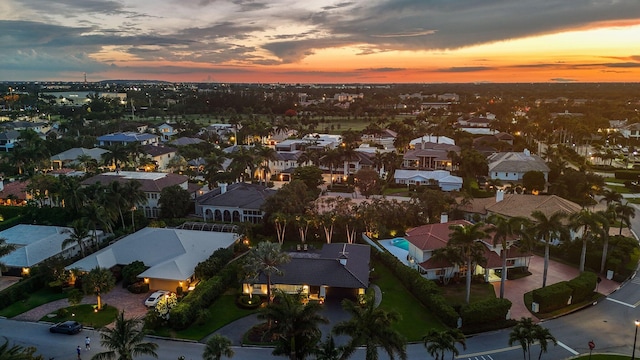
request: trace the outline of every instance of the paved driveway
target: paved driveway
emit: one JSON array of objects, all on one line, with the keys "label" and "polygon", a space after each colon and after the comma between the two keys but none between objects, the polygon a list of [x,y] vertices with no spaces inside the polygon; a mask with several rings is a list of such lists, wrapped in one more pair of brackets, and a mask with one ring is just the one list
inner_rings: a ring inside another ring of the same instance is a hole
[{"label": "paved driveway", "polygon": [[[121,287],[121,284],[117,284],[115,288],[108,293],[102,296],[102,303],[113,306],[120,310],[125,310],[125,318],[139,317],[144,316],[147,310],[144,305],[144,301],[149,294],[135,294],[131,293],[126,289]],[[25,321],[38,321],[47,314],[53,313],[58,309],[70,306],[67,299],[61,299],[40,306],[18,315],[11,319]],[[96,297],[92,295],[85,295],[82,300],[82,304],[96,304]]]},{"label": "paved driveway", "polygon": [[[507,280],[505,283],[505,298],[509,299],[512,303],[511,314],[511,318],[518,319],[521,317],[530,317],[535,320],[539,320],[529,312],[525,306],[523,297],[525,293],[541,287],[544,264],[544,258],[539,256],[534,255],[531,259],[529,269],[532,275],[515,280]],[[563,281],[570,280],[579,275],[578,269],[571,266],[567,265],[551,260],[548,268],[547,285],[549,285]],[[602,281],[598,286],[598,292],[607,295],[616,290],[620,284],[614,281],[601,277]],[[496,296],[499,296],[500,290],[500,282],[493,282]]]}]

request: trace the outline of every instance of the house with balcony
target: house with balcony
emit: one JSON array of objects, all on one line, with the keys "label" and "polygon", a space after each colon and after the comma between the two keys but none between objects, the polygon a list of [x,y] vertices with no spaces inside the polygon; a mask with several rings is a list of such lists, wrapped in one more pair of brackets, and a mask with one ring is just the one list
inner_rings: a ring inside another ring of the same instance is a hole
[{"label": "house with balcony", "polygon": [[87,179],[81,182],[81,186],[87,186],[99,183],[103,185],[107,185],[115,181],[123,183],[131,181],[138,181],[141,185],[141,190],[145,193],[146,197],[145,201],[137,205],[139,208],[143,209],[146,217],[151,218],[158,218],[160,208],[158,202],[162,189],[175,185],[187,190],[194,199],[197,191],[200,187],[195,184],[189,184],[187,176],[172,173],[150,172],[116,171],[115,172],[105,172]]},{"label": "house with balcony", "polygon": [[171,125],[167,123],[164,123],[160,125],[154,130],[160,135],[162,142],[166,142],[171,140],[173,136],[177,135],[179,132]]},{"label": "house with balcony", "polygon": [[261,184],[239,183],[230,184],[222,183],[218,187],[202,195],[198,195],[195,201],[195,209],[196,215],[200,216],[206,221],[210,220],[220,222],[240,223],[245,222],[256,224],[263,222],[264,213],[262,206],[268,198],[276,193],[276,190],[268,188]]}]

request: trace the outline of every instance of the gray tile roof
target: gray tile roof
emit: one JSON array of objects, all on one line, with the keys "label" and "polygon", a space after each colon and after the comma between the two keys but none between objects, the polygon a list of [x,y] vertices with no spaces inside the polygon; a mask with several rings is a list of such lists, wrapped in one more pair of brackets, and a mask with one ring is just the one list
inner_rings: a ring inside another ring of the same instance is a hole
[{"label": "gray tile roof", "polygon": [[276,193],[277,190],[267,188],[261,184],[238,183],[228,185],[227,190],[224,194],[221,194],[221,189],[217,188],[197,198],[197,205],[217,206],[226,207],[235,207],[245,209],[260,209],[266,199]]},{"label": "gray tile roof", "polygon": [[[292,257],[290,262],[279,266],[283,272],[282,276],[272,276],[272,284],[304,285],[317,286],[325,285],[330,287],[351,288],[367,288],[369,284],[370,247],[368,245],[339,243],[325,244],[316,256],[296,257],[296,253],[291,253]],[[341,264],[339,260],[344,252],[347,261],[345,265]],[[266,277],[261,276],[256,283],[266,283]]]}]

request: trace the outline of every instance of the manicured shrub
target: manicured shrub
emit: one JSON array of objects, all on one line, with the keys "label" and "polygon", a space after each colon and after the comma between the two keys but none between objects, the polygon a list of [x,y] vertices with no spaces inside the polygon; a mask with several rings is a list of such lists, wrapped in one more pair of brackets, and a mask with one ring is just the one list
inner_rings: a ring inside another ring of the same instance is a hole
[{"label": "manicured shrub", "polygon": [[539,304],[539,311],[543,313],[550,312],[561,308],[567,305],[572,294],[573,290],[566,282],[561,282],[534,290],[532,294],[533,298],[533,301]]},{"label": "manicured shrub", "polygon": [[461,312],[461,316],[463,320],[463,327],[470,326],[476,326],[482,324],[487,324],[497,322],[501,322],[505,320],[508,312],[512,304],[510,300],[496,298],[494,299],[489,299],[469,304],[462,307]]},{"label": "manicured shrub", "polygon": [[567,284],[572,290],[572,303],[580,302],[586,300],[591,297],[593,293],[596,286],[598,277],[595,273],[591,272],[584,272],[577,277],[567,282]]},{"label": "manicured shrub", "polygon": [[138,280],[137,276],[149,268],[141,261],[133,261],[133,262],[123,267],[121,272],[122,276],[122,285],[125,289],[131,284],[136,283]]},{"label": "manicured shrub", "polygon": [[126,288],[132,293],[137,294],[145,293],[149,292],[149,284],[147,284],[143,282],[139,282],[131,284]]}]

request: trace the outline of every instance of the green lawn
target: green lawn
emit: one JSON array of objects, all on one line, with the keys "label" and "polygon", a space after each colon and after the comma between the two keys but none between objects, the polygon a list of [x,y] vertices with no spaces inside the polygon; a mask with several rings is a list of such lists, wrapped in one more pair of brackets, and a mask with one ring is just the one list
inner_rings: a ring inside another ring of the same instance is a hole
[{"label": "green lawn", "polygon": [[24,300],[18,301],[0,311],[0,316],[11,318],[32,309],[49,302],[57,300],[66,298],[68,294],[62,293],[55,293],[47,289],[41,289],[31,294],[28,298]]},{"label": "green lawn", "polygon": [[175,331],[167,327],[160,329],[154,331],[154,335],[177,338],[188,339],[197,341],[214,332],[225,325],[246,316],[256,312],[258,310],[250,310],[239,308],[235,303],[237,295],[235,292],[232,294],[225,294],[215,301],[207,310],[207,314],[206,318],[193,324],[185,330]]},{"label": "green lawn", "polygon": [[[461,306],[466,304],[466,286],[464,282],[457,284],[451,284],[441,287],[442,293],[445,298],[453,307]],[[496,297],[493,285],[488,283],[476,283],[472,282],[471,286],[470,299],[471,303],[488,299],[492,299]]]},{"label": "green lawn", "polygon": [[94,305],[90,304],[82,304],[65,308],[65,314],[62,316],[51,317],[45,316],[39,320],[42,321],[46,321],[55,323],[70,320],[78,321],[86,327],[101,328],[114,321],[118,313],[118,309],[112,306],[105,305],[101,311],[94,311]]},{"label": "green lawn", "polygon": [[379,262],[375,262],[373,266],[378,277],[374,282],[383,291],[381,308],[389,311],[393,310],[401,314],[402,320],[394,326],[409,342],[420,341],[429,329],[435,329],[439,330],[447,328],[420,303],[397,279],[386,266]]}]

